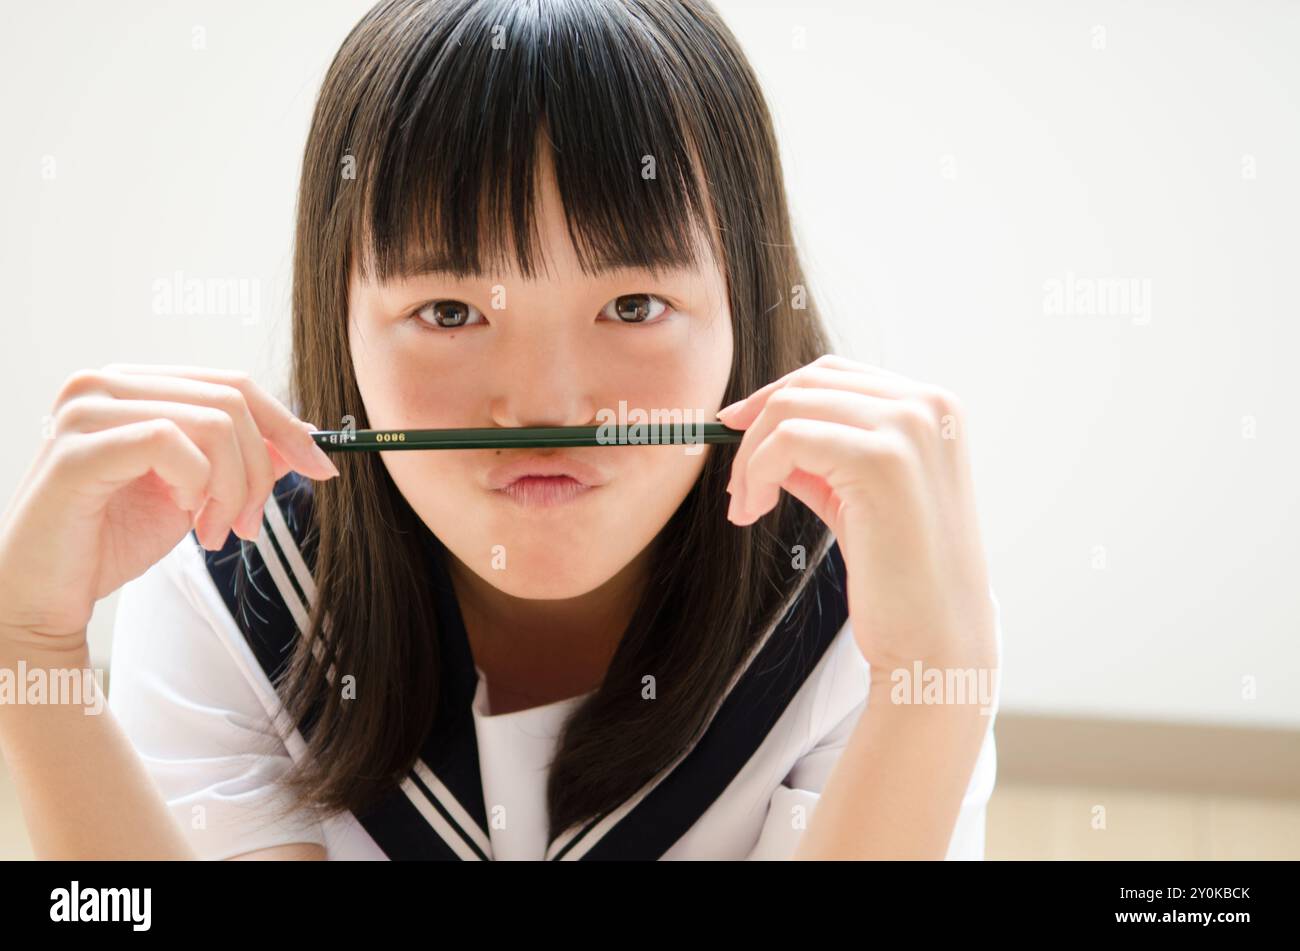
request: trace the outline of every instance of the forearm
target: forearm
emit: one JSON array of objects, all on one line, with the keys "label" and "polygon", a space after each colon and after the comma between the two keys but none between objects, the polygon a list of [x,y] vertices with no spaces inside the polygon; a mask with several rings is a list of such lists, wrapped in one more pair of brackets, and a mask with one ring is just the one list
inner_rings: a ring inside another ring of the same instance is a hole
[{"label": "forearm", "polygon": [[[78,703],[56,702],[24,703],[0,702],[0,748],[17,793],[35,855],[40,859],[191,859],[197,857],[126,734],[109,707],[96,679],[82,675],[78,680],[95,692]],[[29,678],[36,669],[51,674],[57,671],[90,670],[89,654],[83,649],[69,655],[50,654],[22,657]],[[19,658],[0,644],[0,670],[7,669],[17,691],[25,688],[19,680]]]},{"label": "forearm", "polygon": [[834,767],[793,858],[800,859],[944,859],[962,802],[991,720],[977,704],[896,704],[891,701],[888,683],[872,685],[864,711]]}]

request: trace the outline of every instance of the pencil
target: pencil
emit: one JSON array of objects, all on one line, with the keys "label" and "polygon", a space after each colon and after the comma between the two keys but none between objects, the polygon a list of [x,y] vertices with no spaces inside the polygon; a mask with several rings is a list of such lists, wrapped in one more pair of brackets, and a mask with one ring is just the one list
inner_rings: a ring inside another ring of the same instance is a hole
[{"label": "pencil", "polygon": [[316,431],[310,434],[317,444],[326,452],[353,452],[434,449],[534,448],[623,445],[674,445],[739,443],[745,432],[731,429],[719,422],[689,424],[671,423],[653,424],[552,427],[409,429],[405,430],[380,429]]}]

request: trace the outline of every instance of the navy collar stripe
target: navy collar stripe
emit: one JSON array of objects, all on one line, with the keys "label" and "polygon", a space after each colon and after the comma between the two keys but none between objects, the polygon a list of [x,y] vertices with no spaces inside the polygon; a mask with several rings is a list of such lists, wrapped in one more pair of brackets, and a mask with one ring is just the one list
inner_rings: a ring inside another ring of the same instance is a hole
[{"label": "navy collar stripe", "polygon": [[[270,514],[264,514],[262,537],[257,545],[246,545],[233,534],[223,549],[214,553],[201,548],[208,571],[261,667],[273,684],[283,675],[296,637],[302,634],[297,617],[305,618],[309,607],[300,600],[304,587],[293,581],[294,572],[280,544],[274,538]],[[461,823],[452,819],[447,806],[432,795],[428,784],[412,776],[356,818],[389,857],[453,859],[483,857],[482,843],[489,841],[485,829],[478,839],[465,832]],[[288,491],[275,491],[266,506],[291,504],[298,494],[291,485]],[[319,715],[319,706],[313,708],[299,726],[300,733],[307,738]],[[480,792],[478,810],[458,810],[485,828]],[[446,818],[434,823],[425,817],[425,812]],[[428,834],[436,824],[444,824],[441,834]],[[300,555],[315,554],[304,547],[298,550]]]},{"label": "navy collar stripe", "polygon": [[[679,840],[727,787],[758,749],[848,618],[843,563],[837,544],[831,546],[821,564],[821,569],[775,629],[721,703],[704,734],[675,767],[593,844],[582,843],[596,823],[590,824],[555,855],[555,859],[572,858],[575,848],[583,860],[658,859]],[[807,604],[810,590],[816,601],[815,610]],[[806,624],[799,611],[807,611]]]},{"label": "navy collar stripe", "polygon": [[374,805],[356,813],[356,818],[388,858],[395,861],[412,860],[434,860],[454,861],[463,859],[448,840],[437,834],[429,834],[432,827],[407,794],[396,790],[387,794]]},{"label": "navy collar stripe", "polygon": [[474,839],[451,815],[417,773],[412,776],[412,780],[419,788],[436,809],[446,824],[450,826],[463,840],[480,860],[488,860],[486,852]]},{"label": "navy collar stripe", "polygon": [[[795,603],[775,625],[730,686],[701,737],[686,754],[613,812],[563,831],[549,845],[546,858],[558,860],[658,859],[700,819],[756,752],[848,618],[844,563],[834,541]],[[446,563],[450,555],[437,537],[421,525],[420,541],[428,559],[437,612],[441,675],[437,717],[414,768],[402,783],[355,816],[389,859],[490,860],[492,856],[472,706],[479,679]],[[307,479],[291,471],[277,483],[264,512],[262,536],[254,546],[232,535],[221,552],[203,551],[206,567],[260,666],[275,686],[305,627],[315,595],[316,536],[312,530],[312,483]],[[309,711],[299,728],[306,737],[318,718],[319,707]]]}]

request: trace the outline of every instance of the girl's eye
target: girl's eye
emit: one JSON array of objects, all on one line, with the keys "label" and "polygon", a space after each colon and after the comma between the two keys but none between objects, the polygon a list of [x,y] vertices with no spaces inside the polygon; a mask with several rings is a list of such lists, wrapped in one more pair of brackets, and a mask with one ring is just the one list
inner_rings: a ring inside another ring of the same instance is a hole
[{"label": "girl's eye", "polygon": [[[663,299],[651,294],[626,294],[611,300],[600,313],[625,323],[646,323],[670,310],[668,303]],[[611,305],[614,309],[613,313],[609,312]],[[658,309],[653,306],[657,301]]]},{"label": "girl's eye", "polygon": [[433,326],[448,329],[454,329],[469,325],[471,314],[483,315],[479,310],[467,302],[451,299],[443,299],[428,303],[415,312],[414,316],[418,317],[424,322]]}]

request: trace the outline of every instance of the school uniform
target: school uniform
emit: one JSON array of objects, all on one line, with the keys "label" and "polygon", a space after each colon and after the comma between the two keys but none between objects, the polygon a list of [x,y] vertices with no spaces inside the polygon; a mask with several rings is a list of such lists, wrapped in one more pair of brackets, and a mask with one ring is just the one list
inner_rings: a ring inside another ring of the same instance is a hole
[{"label": "school uniform", "polygon": [[[649,859],[783,859],[791,857],[835,763],[866,704],[869,672],[848,623],[844,563],[835,545],[805,592],[813,609],[786,613],[734,680],[700,740],[670,768],[607,817],[546,839],[545,773],[565,717],[586,695],[510,713],[490,714],[485,679],[474,663],[437,537],[425,531],[445,667],[441,714],[404,782],[373,808],[316,821],[302,813],[274,821],[268,810],[289,800],[274,782],[303,751],[313,718],[294,725],[280,709],[272,682],[304,628],[314,598],[315,539],[307,534],[312,497],[310,481],[292,472],[278,482],[265,507],[262,529],[255,546],[232,535],[220,552],[207,552],[192,531],[166,556],[120,591],[114,632],[109,703],[201,858],[222,859],[255,849],[300,842],[320,843],[330,859],[554,860]],[[983,858],[985,808],[996,778],[993,714],[946,856],[950,859]]]}]

